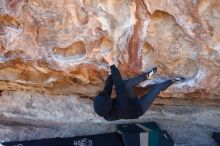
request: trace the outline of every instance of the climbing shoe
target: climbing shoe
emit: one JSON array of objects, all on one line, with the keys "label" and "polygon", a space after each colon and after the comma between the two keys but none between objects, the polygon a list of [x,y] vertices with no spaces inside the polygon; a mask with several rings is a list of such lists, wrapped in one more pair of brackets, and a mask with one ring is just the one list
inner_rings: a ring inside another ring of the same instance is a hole
[{"label": "climbing shoe", "polygon": [[183,77],[174,77],[176,78],[172,78],[174,79],[172,80],[174,84],[176,84],[181,83],[185,81],[185,78]]},{"label": "climbing shoe", "polygon": [[157,67],[154,67],[149,70],[151,71],[148,71],[146,75],[146,79],[151,79],[153,75],[157,73]]}]

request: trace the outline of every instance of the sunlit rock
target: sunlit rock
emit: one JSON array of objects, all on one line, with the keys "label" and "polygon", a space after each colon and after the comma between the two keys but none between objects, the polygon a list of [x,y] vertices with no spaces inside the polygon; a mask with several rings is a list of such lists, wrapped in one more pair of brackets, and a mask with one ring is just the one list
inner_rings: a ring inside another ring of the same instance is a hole
[{"label": "sunlit rock", "polygon": [[220,2],[204,0],[198,1],[165,1],[159,0],[113,1],[109,0],[101,1],[97,0],[91,1],[73,1],[63,0],[63,1],[51,0],[13,1],[3,0],[0,3],[0,75],[0,90],[28,90],[51,94],[64,94],[69,95],[76,94],[85,97],[92,97],[102,90],[102,87],[108,71],[107,63],[104,61],[103,56],[105,52],[112,52],[115,62],[119,67],[125,79],[138,74],[153,66],[158,66],[159,70],[159,74],[167,79],[176,76],[185,76],[188,80],[180,85],[175,85],[159,95],[163,97],[169,97],[192,100],[194,97],[208,100],[216,102],[220,100],[220,36]]}]

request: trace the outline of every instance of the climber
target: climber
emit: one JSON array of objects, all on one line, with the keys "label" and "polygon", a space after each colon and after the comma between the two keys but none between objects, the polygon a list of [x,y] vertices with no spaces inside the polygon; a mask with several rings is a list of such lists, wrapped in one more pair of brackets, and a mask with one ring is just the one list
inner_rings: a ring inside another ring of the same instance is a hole
[{"label": "climber", "polygon": [[[176,77],[162,83],[153,85],[150,91],[142,97],[141,98],[137,98],[137,96],[135,92],[134,92],[132,88],[137,85],[141,82],[145,80],[149,79],[157,72],[157,68],[155,67],[151,69],[151,70],[140,75],[136,77],[126,80],[122,80],[122,78],[119,71],[115,65],[113,64],[111,52],[107,54],[105,54],[104,59],[108,62],[111,71],[105,83],[104,90],[98,95],[94,98],[94,100],[93,104],[95,112],[100,116],[104,117],[106,120],[110,121],[122,119],[134,119],[138,118],[146,112],[153,102],[158,94],[162,91],[166,89],[174,83],[177,84],[177,83],[181,83],[185,80],[184,77]],[[111,94],[113,85],[115,86],[116,96],[115,100],[111,98]]]}]

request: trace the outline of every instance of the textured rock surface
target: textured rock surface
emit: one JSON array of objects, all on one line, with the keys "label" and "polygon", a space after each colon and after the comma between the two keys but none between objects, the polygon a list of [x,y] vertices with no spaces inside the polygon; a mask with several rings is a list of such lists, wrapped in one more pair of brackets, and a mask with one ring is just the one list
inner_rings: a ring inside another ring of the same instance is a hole
[{"label": "textured rock surface", "polygon": [[[148,121],[154,120],[159,122],[160,126],[167,130],[178,144],[195,145],[214,145],[214,141],[209,138],[211,131],[220,131],[219,127],[220,82],[220,0],[214,0],[84,0],[0,0],[0,90],[5,90],[0,97],[0,140],[19,140],[48,137],[63,136],[69,136],[98,133],[115,130],[114,125],[110,125],[94,114],[89,100],[75,97],[91,97],[95,95],[101,90],[108,71],[107,63],[103,59],[104,52],[113,52],[115,63],[119,66],[124,78],[129,78],[153,66],[158,66],[160,75],[166,79],[173,76],[181,75],[186,76],[188,80],[184,84],[174,85],[164,92],[160,96],[155,102],[156,106],[137,121]],[[153,81],[142,83],[142,87],[157,81],[162,82],[161,78],[157,78]],[[76,130],[75,125],[83,128]],[[12,90],[27,90],[22,92]]]},{"label": "textured rock surface", "polygon": [[115,61],[119,66],[125,78],[135,75],[148,68],[155,65],[159,67],[159,72],[162,76],[169,77],[179,75],[185,75],[189,80],[185,83],[178,86],[174,86],[161,95],[168,97],[178,97],[190,99],[193,97],[209,100],[220,101],[220,87],[220,55],[219,57],[220,49],[220,2],[217,0],[212,1],[206,0],[187,0],[179,1],[171,0],[167,1],[163,0],[123,0],[117,1],[107,0],[103,1],[95,0],[74,1],[66,0],[61,1],[55,0],[10,0],[1,0],[0,5],[0,70],[1,90],[16,90],[20,89],[59,94],[77,94],[83,96],[92,96],[100,91],[106,76],[107,68],[106,63],[102,57],[104,52],[113,52]]}]

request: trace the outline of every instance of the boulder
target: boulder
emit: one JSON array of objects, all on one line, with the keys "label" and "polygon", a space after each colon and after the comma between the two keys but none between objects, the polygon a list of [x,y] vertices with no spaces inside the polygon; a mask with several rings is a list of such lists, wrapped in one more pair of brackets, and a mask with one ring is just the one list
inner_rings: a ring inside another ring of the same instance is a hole
[{"label": "boulder", "polygon": [[[154,66],[157,66],[159,75],[167,79],[176,76],[183,76],[187,78],[186,82],[178,85],[174,85],[159,95],[168,101],[177,100],[189,100],[188,104],[195,103],[203,103],[212,102],[216,105],[220,103],[220,2],[216,1],[202,0],[198,1],[194,0],[185,0],[179,1],[171,0],[167,1],[159,0],[135,0],[131,1],[127,0],[83,0],[79,1],[73,0],[30,0],[0,0],[0,90],[24,90],[50,94],[75,95],[82,97],[92,97],[102,90],[104,82],[107,76],[108,68],[107,62],[104,61],[103,54],[110,51],[113,54],[115,63],[119,68],[124,79],[132,77]],[[166,104],[167,102],[161,100],[161,104]]]}]

